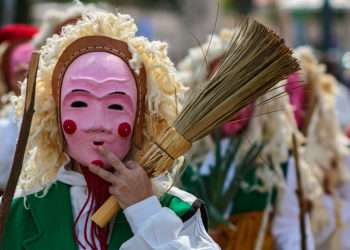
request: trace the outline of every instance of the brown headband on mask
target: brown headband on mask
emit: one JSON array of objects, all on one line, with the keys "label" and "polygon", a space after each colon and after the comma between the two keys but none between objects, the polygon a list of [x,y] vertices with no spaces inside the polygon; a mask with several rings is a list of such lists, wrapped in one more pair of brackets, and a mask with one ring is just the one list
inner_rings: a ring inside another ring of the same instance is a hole
[{"label": "brown headband on mask", "polygon": [[[134,126],[133,143],[137,148],[141,148],[142,142],[145,107],[145,99],[147,90],[146,83],[146,72],[144,66],[142,66],[138,75],[135,74],[133,69],[130,67],[129,62],[132,58],[132,55],[128,48],[128,44],[126,42],[103,36],[88,36],[76,40],[65,49],[61,55],[54,69],[52,77],[52,94],[57,106],[57,118],[59,126],[61,127],[60,120],[60,110],[61,88],[64,75],[70,64],[77,58],[85,53],[96,52],[106,52],[119,57],[127,64],[134,77],[137,88],[137,106],[136,117]],[[61,133],[62,139],[63,137]]]}]

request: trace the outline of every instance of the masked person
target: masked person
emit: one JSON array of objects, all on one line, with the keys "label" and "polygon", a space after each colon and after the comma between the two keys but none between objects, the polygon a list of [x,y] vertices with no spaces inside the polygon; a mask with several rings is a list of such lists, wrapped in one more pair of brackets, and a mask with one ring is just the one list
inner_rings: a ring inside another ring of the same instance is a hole
[{"label": "masked person", "polygon": [[[83,13],[82,17],[76,24],[65,26],[60,34],[52,37],[42,47],[39,68],[37,73],[35,111],[24,164],[18,188],[18,196],[13,202],[6,226],[2,249],[87,249],[219,249],[205,231],[202,204],[195,197],[176,188],[169,188],[169,184],[157,178],[151,180],[139,164],[131,160],[148,138],[156,136],[163,125],[174,120],[179,107],[176,95],[182,92],[182,84],[176,80],[176,71],[167,55],[167,44],[160,42],[151,42],[144,38],[134,36],[137,29],[131,16],[94,11]],[[111,194],[115,196],[123,209],[106,228],[100,228],[90,220],[91,215]],[[20,110],[24,101],[22,95],[17,102]]]},{"label": "masked person", "polygon": [[[92,5],[75,4],[63,11],[54,10],[54,9],[47,10],[43,19],[42,24],[39,29],[33,26],[20,24],[5,26],[2,31],[2,36],[5,41],[5,51],[2,65],[7,65],[7,67],[3,67],[4,77],[7,86],[6,91],[11,91],[3,97],[3,106],[0,112],[0,138],[3,142],[3,149],[0,153],[0,189],[4,189],[7,183],[12,162],[18,134],[18,121],[15,117],[14,106],[10,100],[14,93],[18,95],[20,90],[20,84],[25,78],[28,68],[31,55],[34,49],[38,50],[45,43],[46,39],[55,34],[59,34],[63,26],[69,24],[73,24],[81,17],[81,13],[85,11],[94,11],[98,9]],[[5,63],[7,61],[11,62],[9,64]]]},{"label": "masked person", "polygon": [[0,30],[0,40],[1,62],[1,95],[12,91],[19,94],[19,87],[18,82],[24,80],[27,71],[30,58],[33,48],[30,41],[39,30],[35,27],[30,25],[24,24],[12,24],[4,26]]},{"label": "masked person", "polygon": [[301,72],[299,75],[299,89],[303,89],[304,93],[297,104],[303,107],[301,114],[301,127],[306,137],[306,144],[303,153],[303,158],[309,166],[314,177],[322,188],[320,192],[316,190],[311,190],[307,193],[309,199],[312,203],[311,216],[312,227],[316,243],[316,248],[331,250],[335,249],[340,250],[350,249],[350,242],[348,238],[350,227],[350,199],[349,195],[350,185],[350,171],[347,161],[349,158],[349,151],[348,146],[349,142],[341,128],[336,113],[336,108],[335,103],[338,83],[334,77],[326,73],[326,67],[319,63],[311,48],[305,47],[300,47],[295,50],[295,55],[299,59],[301,67]]},{"label": "masked person", "polygon": [[[235,228],[233,229],[224,221],[212,228],[212,235],[223,249],[229,250],[278,249],[301,249],[301,239],[299,215],[299,206],[296,193],[297,189],[297,183],[293,158],[290,153],[292,146],[292,135],[296,134],[299,140],[303,139],[297,128],[292,109],[287,94],[283,93],[287,82],[282,82],[270,90],[263,96],[257,99],[256,103],[248,105],[244,108],[230,121],[221,128],[221,140],[216,141],[216,151],[212,150],[203,155],[203,147],[200,143],[196,149],[202,153],[193,152],[191,156],[197,164],[204,183],[211,178],[217,178],[216,171],[218,165],[228,164],[224,183],[218,187],[208,187],[208,192],[216,197],[235,188],[231,183],[235,176],[240,174],[235,166],[240,164],[240,162],[249,158],[250,147],[254,144],[262,145],[262,150],[252,163],[258,165],[244,176],[237,193],[231,200],[221,198],[221,207],[228,207],[222,212]],[[189,54],[179,65],[180,75],[189,88],[195,88],[196,84],[206,80],[215,70],[224,56],[230,42],[235,31],[224,29],[218,35],[214,35],[200,48],[189,49]],[[314,249],[313,237],[311,231],[309,216],[305,215],[305,226],[307,234],[307,249]],[[244,137],[237,151],[229,147],[236,144],[230,144],[230,138]],[[217,202],[209,197],[200,197],[208,202],[209,212],[215,210]],[[191,181],[183,184],[191,190],[194,185]],[[184,182],[196,176],[185,176]],[[231,164],[226,163],[230,157],[233,158]],[[247,165],[242,168],[253,168]]]},{"label": "masked person", "polygon": [[0,112],[0,139],[2,143],[0,154],[0,188],[1,192],[5,188],[9,174],[10,169],[15,148],[18,131],[18,127],[13,106],[10,102],[10,98],[15,94],[19,94],[20,89],[19,82],[23,81],[26,75],[31,55],[34,47],[30,41],[39,30],[34,26],[23,24],[11,24],[0,28]]}]

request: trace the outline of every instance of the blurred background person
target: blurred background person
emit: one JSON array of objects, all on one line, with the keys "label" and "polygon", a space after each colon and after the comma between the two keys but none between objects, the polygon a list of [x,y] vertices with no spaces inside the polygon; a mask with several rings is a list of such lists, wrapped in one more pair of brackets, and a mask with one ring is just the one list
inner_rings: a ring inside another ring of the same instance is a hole
[{"label": "blurred background person", "polygon": [[10,168],[15,148],[18,131],[18,125],[15,116],[15,111],[10,101],[11,95],[18,95],[20,92],[20,82],[24,80],[29,67],[29,63],[33,49],[33,45],[30,41],[39,30],[34,26],[23,24],[9,24],[0,28],[0,138],[1,142],[0,159],[0,192],[4,191],[10,171]]}]

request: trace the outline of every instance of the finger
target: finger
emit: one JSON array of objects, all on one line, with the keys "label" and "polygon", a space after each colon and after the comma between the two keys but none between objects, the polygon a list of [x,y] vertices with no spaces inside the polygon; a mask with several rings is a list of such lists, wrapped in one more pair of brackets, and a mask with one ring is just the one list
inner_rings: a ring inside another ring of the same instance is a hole
[{"label": "finger", "polygon": [[122,194],[123,193],[123,189],[125,194],[125,188],[122,188],[128,185],[122,183],[124,182],[120,181],[120,182],[117,183],[119,184],[112,185],[109,187],[109,191],[110,193],[118,196]]},{"label": "finger", "polygon": [[114,186],[110,186],[108,189],[109,193],[112,195],[120,196],[119,195],[119,189]]},{"label": "finger", "polygon": [[123,207],[123,210],[126,206],[127,205],[123,203],[123,199],[118,199],[123,196],[118,188],[114,186],[110,186],[108,190],[110,194],[117,198],[118,202],[122,209]]},{"label": "finger", "polygon": [[106,148],[102,146],[98,147],[98,149],[99,151],[105,159],[110,163],[117,172],[121,173],[125,170],[125,166],[121,160],[113,153]]},{"label": "finger", "polygon": [[120,181],[116,184],[114,184],[109,187],[109,193],[117,196],[118,198],[121,195],[126,194],[128,189],[125,187],[129,186],[125,183],[126,182]]},{"label": "finger", "polygon": [[129,161],[125,164],[128,169],[136,169],[140,167],[140,166],[137,162],[133,161]]},{"label": "finger", "polygon": [[88,167],[91,172],[108,182],[112,183],[116,183],[116,176],[113,175],[113,174],[102,168],[91,164],[89,164]]}]

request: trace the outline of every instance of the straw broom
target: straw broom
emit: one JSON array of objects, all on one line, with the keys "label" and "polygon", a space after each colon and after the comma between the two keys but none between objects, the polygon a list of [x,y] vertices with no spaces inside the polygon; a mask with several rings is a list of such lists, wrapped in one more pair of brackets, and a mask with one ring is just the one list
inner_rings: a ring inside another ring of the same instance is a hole
[{"label": "straw broom", "polygon": [[[202,138],[221,125],[232,118],[235,113],[267,91],[278,82],[287,78],[289,74],[299,70],[299,66],[291,51],[275,33],[256,21],[245,19],[241,24],[222,62],[217,70],[209,80],[198,85],[193,91],[187,103],[172,125],[164,130],[159,136],[149,143],[145,152],[135,158],[151,177],[161,175],[170,169],[175,159],[182,155],[190,149],[192,143]],[[118,211],[119,207],[115,197],[111,196],[96,212],[91,218],[100,228],[105,226]]]}]

